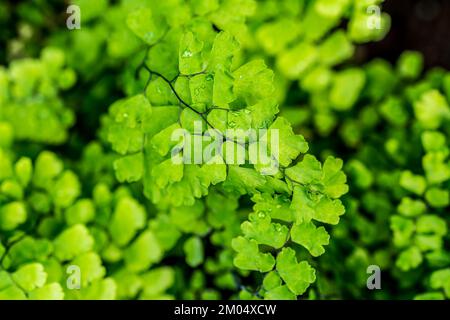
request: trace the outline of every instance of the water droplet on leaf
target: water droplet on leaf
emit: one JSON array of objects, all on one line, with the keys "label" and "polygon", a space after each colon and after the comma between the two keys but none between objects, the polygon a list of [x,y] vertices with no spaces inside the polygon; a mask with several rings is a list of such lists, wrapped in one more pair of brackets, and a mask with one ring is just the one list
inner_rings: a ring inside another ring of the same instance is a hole
[{"label": "water droplet on leaf", "polygon": [[192,55],[193,55],[191,51],[187,50],[185,50],[182,55],[182,57],[186,58],[187,57],[192,57]]}]

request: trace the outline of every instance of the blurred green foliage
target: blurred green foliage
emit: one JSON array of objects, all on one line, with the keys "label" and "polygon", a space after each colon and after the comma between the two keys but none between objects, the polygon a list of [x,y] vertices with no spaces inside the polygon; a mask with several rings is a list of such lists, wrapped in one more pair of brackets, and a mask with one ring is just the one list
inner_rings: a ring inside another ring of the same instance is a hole
[{"label": "blurred green foliage", "polygon": [[[450,215],[450,72],[440,68],[424,71],[422,55],[407,50],[394,65],[379,59],[358,66],[353,59],[357,44],[381,40],[389,30],[390,17],[384,13],[376,14],[382,0],[233,0],[107,1],[73,0],[81,8],[81,30],[66,29],[66,1],[0,1],[0,152],[0,299],[422,299],[450,299],[449,219]],[[177,127],[193,131],[194,120],[222,131],[233,128],[264,128],[281,130],[280,172],[272,177],[262,174],[268,167],[227,165],[223,161],[211,166],[170,164],[171,134]],[[382,290],[369,290],[366,284],[369,265],[380,266]]]}]

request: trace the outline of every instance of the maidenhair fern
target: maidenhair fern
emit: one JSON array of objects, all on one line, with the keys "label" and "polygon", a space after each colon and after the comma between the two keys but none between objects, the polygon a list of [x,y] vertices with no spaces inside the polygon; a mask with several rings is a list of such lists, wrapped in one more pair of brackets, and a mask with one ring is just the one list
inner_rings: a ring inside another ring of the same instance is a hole
[{"label": "maidenhair fern", "polygon": [[[448,252],[450,157],[449,153],[450,75],[440,68],[423,73],[424,59],[418,52],[405,51],[394,65],[378,58],[363,65],[355,58],[357,45],[383,39],[390,26],[390,17],[381,11],[383,0],[178,0],[156,1],[132,0],[72,0],[81,13],[79,29],[67,29],[65,3],[42,1],[0,3],[1,49],[0,66],[0,299],[443,299],[450,298],[450,257]],[[381,290],[370,290],[368,270],[381,270]]]},{"label": "maidenhair fern", "polygon": [[[281,277],[289,290],[283,292],[298,295],[302,295],[315,279],[314,270],[307,261],[297,262],[295,242],[305,248],[314,256],[322,254],[329,240],[328,232],[319,223],[336,224],[345,210],[338,198],[347,192],[346,178],[342,171],[342,161],[331,157],[322,165],[315,157],[305,154],[309,148],[302,136],[294,134],[287,120],[276,115],[278,109],[273,97],[273,73],[259,59],[239,66],[235,58],[239,51],[238,43],[228,32],[216,32],[210,22],[199,19],[184,28],[175,28],[159,32],[159,37],[153,41],[139,67],[148,74],[142,93],[116,102],[110,107],[109,116],[104,120],[106,136],[115,151],[123,155],[114,164],[117,178],[121,181],[142,181],[146,196],[161,208],[196,206],[214,185],[222,192],[243,196],[250,195],[255,204],[254,211],[241,226],[242,234],[233,240],[232,247],[237,253],[234,262],[238,268],[266,273],[274,270],[272,275]],[[279,153],[268,155],[279,169],[273,175],[264,175],[265,166],[260,164],[239,164],[225,154],[230,148],[241,149],[248,155],[251,144],[259,142],[254,137],[238,136],[231,137],[228,132],[243,132],[249,129],[267,129],[267,134],[257,138],[265,140],[274,131],[279,132]],[[218,148],[201,164],[175,163],[171,150],[176,146],[181,150],[175,155],[184,158],[191,147],[186,141],[173,141],[173,132],[181,129],[200,135],[200,154],[204,155],[212,135],[217,141]],[[137,14],[131,13],[127,21],[138,36],[145,33],[148,27],[142,20],[140,14],[150,15],[150,8]],[[151,53],[159,52],[163,47],[166,55],[177,57],[178,63],[162,64]],[[198,247],[197,240],[191,238],[184,247]],[[282,289],[277,288],[267,292],[269,296]],[[198,132],[195,127],[196,122],[201,124]]]}]

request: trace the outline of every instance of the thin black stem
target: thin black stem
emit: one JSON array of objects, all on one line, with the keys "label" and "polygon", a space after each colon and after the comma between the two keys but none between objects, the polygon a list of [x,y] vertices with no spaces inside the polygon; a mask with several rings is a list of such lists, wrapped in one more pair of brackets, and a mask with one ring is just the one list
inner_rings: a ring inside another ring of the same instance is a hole
[{"label": "thin black stem", "polygon": [[[147,64],[144,63],[142,66],[149,74],[149,79],[151,79],[152,75],[156,75],[162,79],[167,83],[174,94],[181,104],[187,108],[198,114],[207,125],[221,136],[223,140],[230,141],[245,147],[246,144],[229,138],[223,134],[211,124],[205,115],[209,113],[209,110],[203,113],[197,110],[191,106],[186,102],[184,100],[178,93],[175,89],[173,83],[177,78],[176,76],[173,80],[170,80],[160,73],[156,71],[150,69]],[[221,109],[229,111],[229,110],[224,108],[220,108]],[[147,87],[150,80],[148,80],[146,87]],[[217,106],[212,109],[219,109]]]}]

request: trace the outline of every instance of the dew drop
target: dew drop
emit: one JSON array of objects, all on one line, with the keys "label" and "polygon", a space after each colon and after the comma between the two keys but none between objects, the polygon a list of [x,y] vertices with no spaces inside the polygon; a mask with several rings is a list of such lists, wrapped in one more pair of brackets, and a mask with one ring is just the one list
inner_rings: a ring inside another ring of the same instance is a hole
[{"label": "dew drop", "polygon": [[259,218],[264,218],[266,216],[264,212],[259,212],[258,215]]},{"label": "dew drop", "polygon": [[185,50],[182,55],[182,57],[186,58],[187,57],[192,57],[192,55],[193,55],[191,51],[187,50]]},{"label": "dew drop", "polygon": [[145,33],[144,37],[145,41],[150,42],[152,42],[154,40],[155,36],[155,34],[154,33],[150,31],[150,32]]}]

